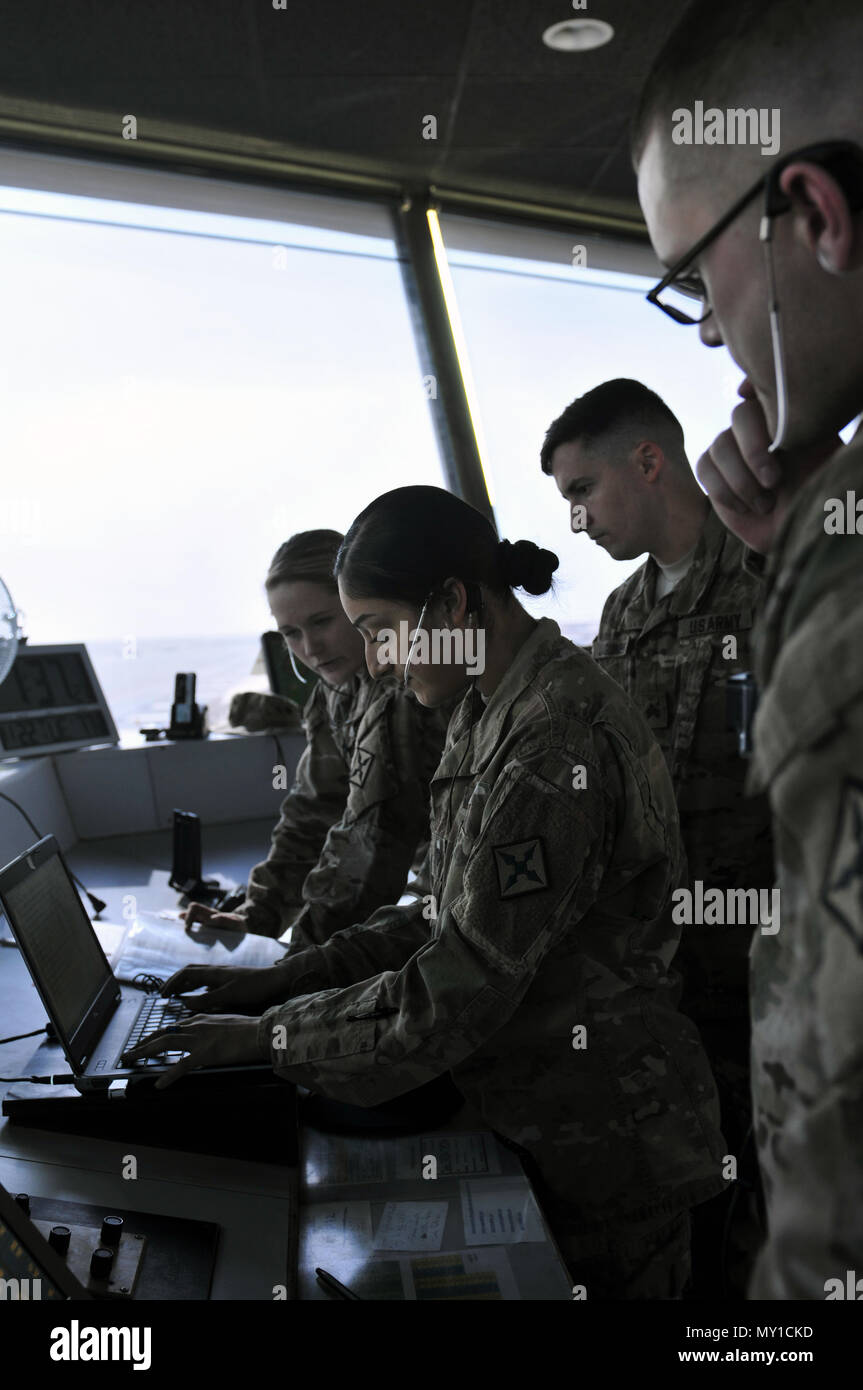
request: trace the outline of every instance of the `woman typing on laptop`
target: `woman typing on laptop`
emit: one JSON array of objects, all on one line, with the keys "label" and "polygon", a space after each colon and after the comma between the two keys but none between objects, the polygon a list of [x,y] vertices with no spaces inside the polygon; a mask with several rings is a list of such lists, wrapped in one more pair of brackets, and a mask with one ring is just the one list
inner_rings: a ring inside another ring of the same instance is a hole
[{"label": "woman typing on laptop", "polygon": [[188,1055],[158,1082],[161,1087],[196,1066],[268,1058],[280,1075],[333,1098],[371,1107],[451,1071],[456,1087],[522,1158],[573,1278],[594,1298],[673,1298],[681,1296],[689,1271],[689,1208],[723,1189],[714,1084],[694,1026],[676,1010],[676,977],[668,972],[680,930],[671,923],[670,896],[683,869],[673,790],[658,746],[640,714],[617,686],[548,619],[534,620],[515,599],[514,587],[546,593],[557,558],[528,542],[499,542],[489,521],[467,504],[440,489],[412,486],[381,496],[354,522],[339,553],[337,571],[344,610],[364,640],[369,669],[376,678],[396,672],[424,705],[435,708],[471,683],[451,722],[442,762],[432,781],[431,895],[411,906],[383,908],[367,921],[261,971],[188,966],[164,987],[172,995],[207,986],[208,994],[185,1001],[200,1013],[135,1051],[141,1057],[181,1047]]}]

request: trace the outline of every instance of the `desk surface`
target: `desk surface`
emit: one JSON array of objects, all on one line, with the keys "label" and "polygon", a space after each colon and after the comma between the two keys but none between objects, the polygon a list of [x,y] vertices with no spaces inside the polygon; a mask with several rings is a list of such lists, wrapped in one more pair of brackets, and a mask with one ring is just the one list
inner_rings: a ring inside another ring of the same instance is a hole
[{"label": "desk surface", "polygon": [[[273,1299],[273,1288],[286,1284],[289,1231],[297,1209],[297,1170],[287,1167],[149,1147],[20,1126],[0,1116],[0,1181],[8,1190],[215,1222],[222,1228],[211,1295],[212,1299]],[[138,911],[155,911],[177,905],[177,895],[166,886],[171,863],[171,832],[80,843],[67,856],[70,865],[89,889],[107,901],[106,920],[123,921],[124,898],[134,894]],[[273,823],[267,821],[206,828],[204,839],[204,868],[240,880],[266,852]],[[44,1026],[45,1013],[20,954],[13,946],[0,948],[0,1035],[14,1035]],[[21,1076],[40,1040],[31,1037],[0,1048],[0,1075]],[[137,1163],[137,1178],[129,1181],[122,1176],[132,1146]],[[0,1094],[5,1094],[9,1084],[0,1082]]]},{"label": "desk surface", "polygon": [[[302,1134],[299,1284],[301,1298],[327,1298],[314,1279],[314,1265],[321,1265],[347,1285],[360,1283],[365,1297],[428,1299],[446,1297],[569,1299],[567,1275],[544,1231],[534,1227],[532,1196],[517,1161],[465,1110],[427,1136],[408,1139],[366,1135],[329,1136],[305,1125]],[[296,1170],[285,1166],[167,1150],[24,1127],[0,1117],[0,1181],[8,1190],[215,1222],[222,1228],[211,1298],[268,1300],[289,1281],[286,1265],[298,1198]],[[176,895],[165,885],[171,850],[169,833],[81,843],[67,857],[88,889],[107,900],[106,920],[122,921],[124,898],[134,894],[138,913],[176,907]],[[271,823],[252,822],[233,827],[208,827],[205,838],[205,871],[242,880],[267,847]],[[44,1025],[44,1011],[17,948],[0,947],[0,1030],[5,1037]],[[528,1223],[527,1237],[499,1246],[471,1244],[481,1233],[485,1196]],[[40,1039],[30,1037],[0,1049],[0,1071],[5,1077],[22,1075]],[[422,1168],[429,1154],[440,1161],[437,1181],[423,1179]],[[400,1239],[414,1242],[413,1252],[374,1248]],[[137,1178],[125,1179],[130,1151],[137,1161]]]}]

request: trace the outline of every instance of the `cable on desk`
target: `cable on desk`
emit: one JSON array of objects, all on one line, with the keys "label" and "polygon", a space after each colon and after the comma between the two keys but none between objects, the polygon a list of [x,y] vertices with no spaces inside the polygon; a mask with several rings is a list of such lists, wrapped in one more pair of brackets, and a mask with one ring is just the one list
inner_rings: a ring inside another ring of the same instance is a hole
[{"label": "cable on desk", "polygon": [[6,1077],[0,1077],[0,1082],[7,1083],[28,1083],[50,1085],[72,1084],[76,1079],[73,1074],[64,1074],[62,1075]]},{"label": "cable on desk", "polygon": [[49,1031],[47,1026],[43,1026],[42,1028],[28,1032],[22,1034],[0,1039],[0,1046],[20,1040],[36,1036]]},{"label": "cable on desk", "polygon": [[[107,904],[91,893],[74,873],[70,871],[72,879],[85,894],[94,909],[96,919],[105,909]],[[44,838],[28,814],[21,805],[5,793],[0,792],[0,798],[8,802],[19,812],[26,821],[32,832],[36,835],[37,839]]]},{"label": "cable on desk", "polygon": [[154,992],[160,989],[165,982],[164,978],[145,972],[140,972],[132,977],[132,984],[142,989],[147,993]]}]

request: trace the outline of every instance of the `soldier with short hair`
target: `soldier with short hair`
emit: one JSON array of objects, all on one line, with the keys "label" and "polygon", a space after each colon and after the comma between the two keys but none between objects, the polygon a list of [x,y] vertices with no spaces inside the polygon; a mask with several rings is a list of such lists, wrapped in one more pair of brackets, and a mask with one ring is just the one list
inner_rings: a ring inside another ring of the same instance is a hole
[{"label": "soldier with short hair", "polygon": [[[755,1128],[767,1204],[768,1235],[749,1290],[755,1299],[819,1299],[840,1296],[863,1269],[863,516],[863,441],[842,446],[836,434],[863,410],[863,108],[859,99],[863,13],[858,0],[833,0],[827,8],[796,0],[766,6],[762,0],[696,0],[668,40],[646,82],[634,128],[633,150],[642,207],[654,247],[668,270],[649,296],[681,324],[698,324],[705,345],[725,344],[745,375],[731,423],[700,460],[699,473],[718,514],[735,535],[768,557],[754,663],[761,695],[754,731],[753,787],[768,791],[773,817],[782,916],[779,933],[755,936],[751,957]],[[716,140],[723,117],[751,109],[781,121],[781,148],[768,159],[757,144]],[[694,97],[705,98],[713,138],[695,144],[673,136]]]},{"label": "soldier with short hair", "polygon": [[[547,430],[540,462],[570,505],[573,532],[583,532],[619,561],[648,553],[647,561],[607,598],[591,654],[638,705],[661,746],[673,780],[691,884],[701,880],[705,889],[762,889],[775,882],[770,811],[766,796],[744,797],[747,767],[726,710],[730,676],[752,670],[751,637],[761,582],[743,568],[744,547],[719,521],[690,469],[680,423],[661,397],[637,380],[619,379],[602,383],[571,403]],[[720,925],[685,925],[676,964],[684,980],[681,1006],[697,1023],[717,1079],[722,1106],[723,1134],[738,1157],[751,1123],[749,1064],[748,954],[755,922]]]},{"label": "soldier with short hair", "polygon": [[451,721],[442,762],[432,781],[430,901],[380,910],[374,917],[261,972],[189,967],[167,984],[168,993],[209,986],[192,1006],[210,1012],[266,1010],[260,1018],[198,1018],[136,1050],[140,1057],[178,1046],[189,1052],[161,1084],[200,1064],[267,1057],[280,1075],[340,1100],[372,1106],[449,1072],[457,1089],[521,1156],[573,1279],[592,1298],[680,1298],[689,1277],[689,1209],[724,1188],[717,1099],[710,1070],[693,1023],[675,1008],[679,981],[671,966],[679,931],[670,918],[670,894],[681,878],[681,846],[672,786],[661,752],[643,717],[616,685],[548,619],[534,620],[516,600],[513,588],[547,592],[558,558],[528,541],[499,541],[487,517],[442,489],[409,486],[381,496],[353,522],[340,552],[337,573],[344,608],[365,639],[368,668],[376,678],[389,674],[381,655],[402,622],[414,631],[411,648],[397,654],[395,670],[425,706],[437,707],[464,688],[465,663],[435,660],[433,634],[447,629],[484,634],[484,662]]}]

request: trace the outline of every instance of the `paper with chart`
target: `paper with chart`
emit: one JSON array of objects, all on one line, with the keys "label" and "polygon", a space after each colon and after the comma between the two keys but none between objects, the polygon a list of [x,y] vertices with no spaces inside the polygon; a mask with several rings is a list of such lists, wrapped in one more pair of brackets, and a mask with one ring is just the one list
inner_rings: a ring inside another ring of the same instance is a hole
[{"label": "paper with chart", "polygon": [[398,1140],[395,1175],[397,1179],[424,1178],[428,1157],[434,1157],[436,1161],[436,1178],[500,1173],[500,1161],[494,1136],[489,1133],[453,1132],[448,1134],[409,1136]]},{"label": "paper with chart", "polygon": [[466,1244],[471,1245],[494,1245],[545,1241],[546,1237],[533,1194],[526,1185],[505,1186],[479,1181],[466,1181],[461,1183],[461,1200]]}]

